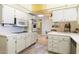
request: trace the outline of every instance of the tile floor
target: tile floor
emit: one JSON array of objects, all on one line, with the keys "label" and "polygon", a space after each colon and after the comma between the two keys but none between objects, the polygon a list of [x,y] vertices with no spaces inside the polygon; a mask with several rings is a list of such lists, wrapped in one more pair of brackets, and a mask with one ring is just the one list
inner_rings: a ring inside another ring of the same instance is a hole
[{"label": "tile floor", "polygon": [[20,54],[48,54],[49,53],[47,49],[48,45],[47,47],[48,43],[46,42],[48,42],[47,38],[44,36],[39,35],[38,37],[38,41],[36,42],[37,43],[33,45],[21,52]]}]

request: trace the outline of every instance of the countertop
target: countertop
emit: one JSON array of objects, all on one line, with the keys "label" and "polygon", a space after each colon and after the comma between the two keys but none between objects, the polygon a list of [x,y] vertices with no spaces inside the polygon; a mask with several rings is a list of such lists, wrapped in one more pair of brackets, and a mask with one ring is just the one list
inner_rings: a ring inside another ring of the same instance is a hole
[{"label": "countertop", "polygon": [[71,33],[67,32],[69,33],[63,32],[58,32],[50,31],[52,32],[48,32],[48,35],[52,34],[55,35],[62,35],[71,37],[78,45],[79,43],[79,33]]},{"label": "countertop", "polygon": [[29,33],[27,32],[0,32],[0,35],[5,36],[9,36],[21,34],[25,33]]}]

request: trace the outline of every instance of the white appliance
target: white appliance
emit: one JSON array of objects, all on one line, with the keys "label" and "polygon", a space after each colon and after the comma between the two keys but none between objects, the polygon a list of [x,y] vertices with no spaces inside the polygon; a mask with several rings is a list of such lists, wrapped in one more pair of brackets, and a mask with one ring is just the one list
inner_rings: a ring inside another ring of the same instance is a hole
[{"label": "white appliance", "polygon": [[28,26],[28,24],[27,20],[20,19],[16,19],[15,17],[15,21],[14,19],[16,26],[24,26],[22,27],[27,26]]}]

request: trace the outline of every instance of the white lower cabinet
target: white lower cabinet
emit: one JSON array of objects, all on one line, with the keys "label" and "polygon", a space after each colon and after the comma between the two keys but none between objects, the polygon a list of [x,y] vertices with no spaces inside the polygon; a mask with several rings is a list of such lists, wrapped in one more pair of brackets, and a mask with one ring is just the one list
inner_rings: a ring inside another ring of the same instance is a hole
[{"label": "white lower cabinet", "polygon": [[35,35],[34,33],[22,33],[24,34],[19,34],[19,36],[17,36],[17,37],[16,41],[17,39],[16,44],[16,51],[17,53],[28,47],[34,43],[36,42]]},{"label": "white lower cabinet", "polygon": [[36,42],[37,38],[36,34],[37,36],[37,34],[33,32],[34,33],[29,33],[29,36],[28,37],[30,41],[29,40],[30,44],[29,42],[30,45]]},{"label": "white lower cabinet", "polygon": [[16,43],[16,51],[17,53],[23,50],[24,48],[25,50],[25,43],[24,34],[19,34],[19,36],[17,36]]},{"label": "white lower cabinet", "polygon": [[71,47],[70,42],[70,37],[66,36],[56,35],[48,35],[48,49],[49,51],[59,53],[66,54],[70,53],[70,45]]},{"label": "white lower cabinet", "polygon": [[14,35],[15,36],[10,37],[12,36],[8,37],[7,46],[8,46],[7,53],[12,53],[13,54],[14,53],[15,55],[16,51],[16,36]]},{"label": "white lower cabinet", "polygon": [[32,44],[36,42],[35,33],[31,33],[31,38],[30,43]]},{"label": "white lower cabinet", "polygon": [[3,54],[1,53],[5,54],[3,53],[13,54],[21,52],[23,50],[31,45],[36,42],[37,39],[36,34],[37,33],[23,33],[19,34],[15,34],[8,36],[2,35],[4,36],[0,35],[0,53]]},{"label": "white lower cabinet", "polygon": [[76,50],[76,54],[79,54],[79,44],[77,44]]},{"label": "white lower cabinet", "polygon": [[15,43],[16,39],[15,41],[15,36],[7,36],[9,37],[5,36],[0,36],[0,54],[5,54],[6,53],[13,54],[17,53],[15,51]]},{"label": "white lower cabinet", "polygon": [[26,48],[30,46],[30,37],[28,33],[26,34],[25,35],[25,44]]}]

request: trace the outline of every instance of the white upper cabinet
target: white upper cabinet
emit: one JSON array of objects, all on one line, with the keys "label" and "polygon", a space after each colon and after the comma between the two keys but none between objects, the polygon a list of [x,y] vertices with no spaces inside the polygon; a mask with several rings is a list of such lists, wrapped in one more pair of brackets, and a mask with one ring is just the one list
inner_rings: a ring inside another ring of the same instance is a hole
[{"label": "white upper cabinet", "polygon": [[52,20],[55,21],[63,21],[63,10],[55,10],[57,11],[53,11],[53,16]]},{"label": "white upper cabinet", "polygon": [[18,26],[27,26],[28,25],[27,22],[28,18],[27,20],[27,14],[21,11],[17,10],[15,10],[15,15],[17,23],[15,24]]},{"label": "white upper cabinet", "polygon": [[15,17],[23,20],[27,20],[27,14],[21,11],[17,10],[15,10]]},{"label": "white upper cabinet", "polygon": [[12,8],[8,6],[3,5],[2,12],[2,19],[4,23],[14,23],[14,8]]},{"label": "white upper cabinet", "polygon": [[2,5],[0,3],[0,24],[2,21]]},{"label": "white upper cabinet", "polygon": [[76,7],[74,8],[68,8],[60,10],[57,10],[53,11],[53,14],[52,21],[56,21],[58,22],[62,21],[60,22],[65,21],[76,21],[77,19],[77,8]]},{"label": "white upper cabinet", "polygon": [[23,19],[23,16],[21,11],[15,9],[15,17],[21,19]]},{"label": "white upper cabinet", "polygon": [[67,21],[76,21],[77,19],[77,8],[70,8],[68,9],[64,9],[64,20]]}]

